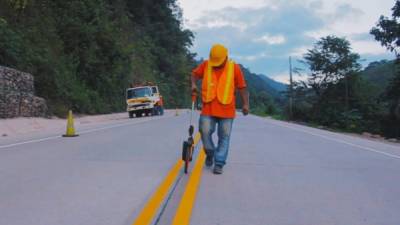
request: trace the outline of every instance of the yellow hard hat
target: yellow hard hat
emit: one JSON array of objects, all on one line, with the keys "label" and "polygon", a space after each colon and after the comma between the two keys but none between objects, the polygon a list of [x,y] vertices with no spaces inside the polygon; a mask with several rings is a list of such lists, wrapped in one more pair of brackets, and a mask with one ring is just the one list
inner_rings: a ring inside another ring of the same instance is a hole
[{"label": "yellow hard hat", "polygon": [[223,45],[219,44],[214,44],[216,45],[213,45],[210,51],[209,60],[210,65],[214,67],[217,67],[221,65],[226,59],[228,55],[228,50]]}]

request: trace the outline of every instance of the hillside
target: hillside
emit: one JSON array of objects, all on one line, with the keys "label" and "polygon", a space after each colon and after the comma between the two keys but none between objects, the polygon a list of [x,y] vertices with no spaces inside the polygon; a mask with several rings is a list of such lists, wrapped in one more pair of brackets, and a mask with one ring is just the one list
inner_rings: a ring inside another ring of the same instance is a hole
[{"label": "hillside", "polygon": [[381,92],[386,89],[387,86],[392,78],[394,78],[395,72],[395,66],[394,61],[382,60],[383,61],[374,62],[370,63],[361,73],[361,77],[368,81],[372,84]]},{"label": "hillside", "polygon": [[[98,0],[40,1],[28,1],[23,4],[16,4],[12,1],[0,1],[0,65],[5,66],[29,73],[34,76],[36,95],[47,100],[50,114],[65,116],[68,108],[78,113],[92,114],[116,112],[125,110],[125,90],[131,83],[152,82],[157,83],[168,107],[185,107],[189,104],[190,96],[182,93],[189,93],[189,73],[195,65],[194,54],[189,51],[194,36],[191,31],[182,28],[182,14],[176,0],[163,1],[151,0],[139,0],[135,1],[121,0],[114,1]],[[243,68],[248,83],[253,110],[261,113],[277,111],[283,100],[280,92],[285,90],[285,85],[264,76],[255,74]]]},{"label": "hillside", "polygon": [[247,68],[242,65],[241,67],[245,77],[248,86],[250,97],[251,108],[253,113],[261,115],[271,114],[275,114],[282,111],[285,103],[285,97],[283,93],[286,89],[286,86],[283,84],[275,81],[271,79],[264,75],[260,75],[253,73]]},{"label": "hillside", "polygon": [[270,87],[280,92],[283,92],[287,90],[287,85],[283,83],[276,81],[275,80],[268,77],[268,76],[261,74],[257,74],[260,78],[264,80]]},{"label": "hillside", "polygon": [[252,91],[259,92],[263,91],[275,98],[281,97],[282,93],[281,92],[286,90],[286,86],[284,84],[277,82],[270,78],[264,75],[262,75],[256,74],[251,72],[250,69],[246,68],[242,65],[241,64],[242,72],[243,72],[249,87]]},{"label": "hillside", "polygon": [[45,98],[48,102],[50,113],[63,116],[69,108],[79,113],[94,114],[121,111],[125,110],[125,90],[131,83],[151,81],[158,84],[168,107],[182,107],[188,105],[190,96],[182,95],[182,93],[190,93],[188,75],[194,64],[193,55],[188,49],[192,45],[193,35],[191,31],[182,28],[182,14],[176,0],[163,1],[153,0],[118,0],[114,1],[100,0],[87,0],[51,1],[40,0],[36,1],[0,1],[0,65],[9,67],[32,74],[35,80],[36,95]]}]

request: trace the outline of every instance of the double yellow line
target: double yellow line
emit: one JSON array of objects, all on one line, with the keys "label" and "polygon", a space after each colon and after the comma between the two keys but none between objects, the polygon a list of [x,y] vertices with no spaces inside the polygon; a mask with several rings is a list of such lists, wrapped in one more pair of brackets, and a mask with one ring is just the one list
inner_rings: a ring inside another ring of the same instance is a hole
[{"label": "double yellow line", "polygon": [[196,194],[199,186],[202,170],[204,164],[205,156],[203,148],[199,153],[199,154],[192,172],[191,174],[184,193],[173,220],[172,225],[189,225],[193,206],[194,206]]},{"label": "double yellow line", "polygon": [[[149,225],[153,222],[155,217],[159,211],[162,204],[166,198],[174,182],[177,178],[183,166],[183,162],[180,158],[172,168],[158,188],[148,201],[133,223],[131,225]],[[205,156],[204,152],[205,151],[201,150],[197,159],[194,167],[187,184],[182,198],[177,210],[172,225],[188,225],[190,221],[191,212],[194,204],[195,198],[200,181],[201,173],[203,167]],[[196,133],[194,140],[194,143],[196,146],[200,139],[200,134]]]}]

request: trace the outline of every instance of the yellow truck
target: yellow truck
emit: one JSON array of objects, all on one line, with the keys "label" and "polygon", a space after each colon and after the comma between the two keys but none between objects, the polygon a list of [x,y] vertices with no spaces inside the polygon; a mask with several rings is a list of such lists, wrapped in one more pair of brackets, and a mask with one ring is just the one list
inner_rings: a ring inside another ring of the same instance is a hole
[{"label": "yellow truck", "polygon": [[126,91],[126,95],[127,111],[130,118],[137,117],[142,117],[143,115],[148,116],[159,115],[163,115],[164,111],[163,104],[163,98],[159,92],[158,86],[154,85],[146,85],[142,86],[136,86],[132,88],[128,88]]}]

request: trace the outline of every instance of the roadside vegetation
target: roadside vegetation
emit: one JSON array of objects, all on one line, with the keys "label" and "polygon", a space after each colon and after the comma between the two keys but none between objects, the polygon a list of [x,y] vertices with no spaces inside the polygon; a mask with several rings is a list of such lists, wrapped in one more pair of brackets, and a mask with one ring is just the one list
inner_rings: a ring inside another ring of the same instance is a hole
[{"label": "roadside vegetation", "polygon": [[[258,75],[253,73],[248,69],[242,66],[242,71],[244,74],[248,86],[251,112],[258,115],[263,116],[272,116],[270,115],[279,116],[284,115],[283,109],[286,103],[285,97],[283,93],[287,89],[286,85],[270,80],[266,76],[262,75]],[[242,104],[238,103],[239,107]]]},{"label": "roadside vegetation", "polygon": [[[186,107],[190,106],[189,73],[196,64],[194,53],[190,52],[194,35],[182,26],[182,13],[176,0],[159,1],[155,0],[66,0],[0,0],[0,65],[10,67],[33,74],[35,78],[36,95],[46,98],[52,115],[65,116],[69,108],[78,113],[93,114],[123,111],[125,107],[125,89],[133,83],[153,82],[158,84],[167,108]],[[287,87],[264,76],[255,74],[242,66],[249,88],[252,113],[282,119],[288,119],[345,131],[378,133],[387,137],[400,137],[400,57],[399,52],[400,38],[400,1],[396,1],[391,17],[381,17],[371,32],[375,39],[396,55],[396,60],[374,62],[362,70],[360,63],[360,56],[352,50],[350,42],[343,38],[332,35],[320,39],[304,56],[302,61],[307,69],[298,73],[307,78],[294,84],[293,97],[293,113],[289,114]]]},{"label": "roadside vegetation", "polygon": [[396,55],[396,60],[375,62],[361,71],[360,55],[352,51],[350,43],[346,39],[331,35],[320,39],[304,56],[302,62],[308,70],[298,72],[306,76],[305,81],[295,82],[293,96],[294,102],[291,116],[287,105],[285,113],[290,119],[325,126],[330,128],[353,132],[369,132],[383,135],[390,138],[400,137],[400,76],[399,65],[400,59],[398,50],[400,43],[400,23],[398,23],[400,16],[400,1],[396,1],[391,18],[382,16],[375,27],[370,31],[376,40]]},{"label": "roadside vegetation", "polygon": [[0,5],[0,65],[7,66],[33,74],[35,78],[35,87],[38,95],[46,99],[52,113],[64,117],[69,107],[76,112],[91,114],[121,111],[125,109],[125,89],[132,83],[151,81],[158,84],[165,99],[165,103],[170,107],[178,107],[190,100],[182,93],[188,93],[188,72],[194,66],[193,54],[187,50],[192,43],[193,35],[189,30],[182,29],[181,9],[177,5],[176,0],[159,1],[155,0],[112,0],[53,0],[1,0]]},{"label": "roadside vegetation", "polygon": [[[113,0],[72,0],[68,1],[58,0],[51,1],[43,0],[2,0],[0,4],[0,65],[11,67],[34,75],[37,95],[45,98],[52,114],[64,117],[70,108],[77,113],[92,114],[116,112],[125,110],[125,89],[133,83],[153,82],[159,86],[167,108],[186,107],[190,106],[189,75],[198,62],[194,60],[195,54],[188,51],[194,37],[192,31],[182,28],[182,12],[175,0],[158,1],[154,0]],[[253,112],[262,114],[267,107],[267,113],[278,111],[274,99],[279,95],[274,87],[269,86],[265,80],[243,68],[250,88]]]}]

